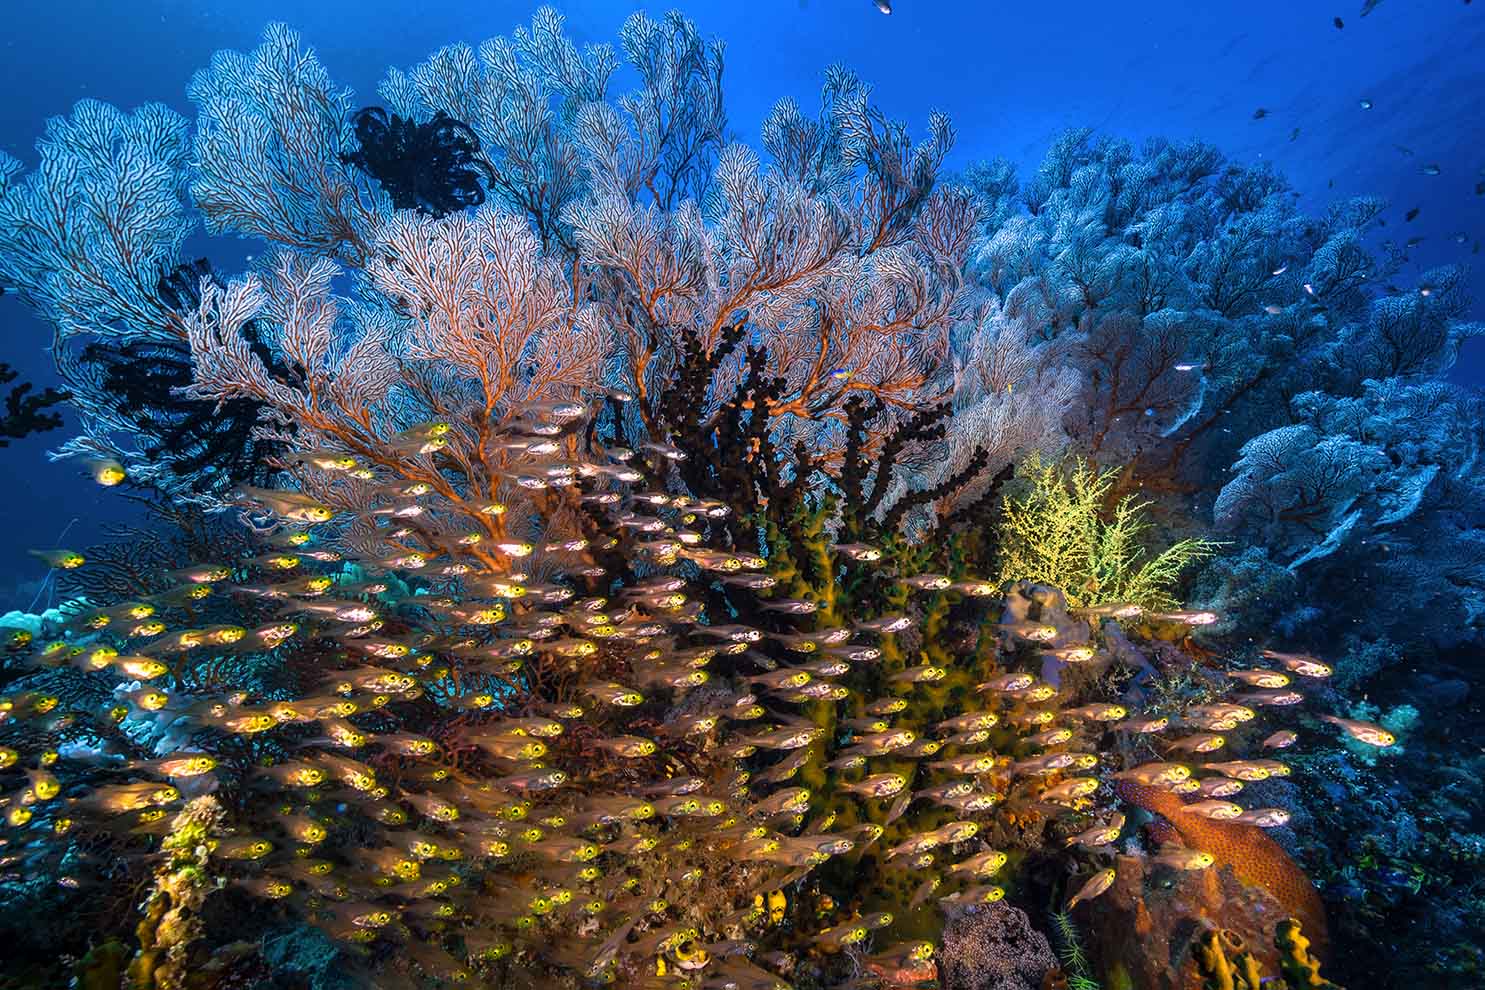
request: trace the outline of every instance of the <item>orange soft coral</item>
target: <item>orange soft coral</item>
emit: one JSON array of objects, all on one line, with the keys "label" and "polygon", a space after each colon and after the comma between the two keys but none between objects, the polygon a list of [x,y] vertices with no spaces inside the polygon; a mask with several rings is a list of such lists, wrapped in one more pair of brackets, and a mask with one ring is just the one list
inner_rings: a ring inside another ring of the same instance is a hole
[{"label": "orange soft coral", "polygon": [[1241,823],[1219,821],[1179,811],[1184,803],[1180,797],[1168,791],[1124,781],[1118,784],[1117,793],[1126,801],[1164,817],[1178,833],[1187,846],[1212,854],[1215,868],[1230,866],[1237,877],[1245,883],[1262,887],[1272,893],[1302,924],[1304,931],[1312,935],[1312,943],[1322,952],[1327,940],[1326,916],[1323,905],[1316,890],[1305,873],[1278,844],[1259,828]]}]

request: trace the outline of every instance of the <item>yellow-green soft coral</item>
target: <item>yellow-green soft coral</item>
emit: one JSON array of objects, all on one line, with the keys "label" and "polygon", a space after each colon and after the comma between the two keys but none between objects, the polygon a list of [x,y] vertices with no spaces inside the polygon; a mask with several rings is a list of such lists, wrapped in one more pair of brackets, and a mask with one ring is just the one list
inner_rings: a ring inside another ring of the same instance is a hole
[{"label": "yellow-green soft coral", "polygon": [[[1229,932],[1213,929],[1203,936],[1196,954],[1197,966],[1206,990],[1260,990],[1266,983],[1273,985],[1254,956],[1244,948],[1240,939]],[[1321,976],[1318,962],[1309,953],[1309,940],[1303,936],[1299,922],[1293,918],[1279,922],[1274,943],[1278,950],[1283,990],[1343,990],[1339,986]]]},{"label": "yellow-green soft coral", "polygon": [[172,822],[170,834],[161,845],[164,860],[157,868],[153,890],[143,906],[143,916],[135,929],[141,946],[127,969],[129,990],[184,990],[193,970],[187,954],[201,933],[200,909],[208,894],[219,886],[208,871],[212,841],[220,830],[226,814],[214,797],[207,795],[191,800]]},{"label": "yellow-green soft coral", "polygon": [[1070,605],[1084,607],[1111,602],[1130,602],[1152,609],[1171,608],[1176,602],[1170,593],[1184,567],[1213,553],[1220,544],[1202,539],[1182,539],[1150,559],[1143,538],[1151,525],[1143,512],[1147,503],[1127,495],[1110,507],[1106,503],[1118,472],[1100,469],[1080,459],[1067,466],[1045,462],[1035,454],[1018,471],[1028,487],[1023,494],[1007,497],[999,529],[1000,581],[1027,579],[1064,589]]}]

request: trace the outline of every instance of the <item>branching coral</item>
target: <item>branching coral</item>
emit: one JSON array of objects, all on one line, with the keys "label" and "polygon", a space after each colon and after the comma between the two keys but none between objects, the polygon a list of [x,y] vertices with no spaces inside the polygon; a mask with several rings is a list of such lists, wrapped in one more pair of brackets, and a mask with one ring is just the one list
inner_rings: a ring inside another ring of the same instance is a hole
[{"label": "branching coral", "polygon": [[[764,154],[723,140],[722,51],[679,14],[626,21],[619,45],[640,86],[610,99],[619,57],[608,45],[579,50],[547,7],[510,38],[448,48],[382,84],[391,116],[361,115],[289,29],[274,25],[255,53],[221,53],[193,83],[197,131],[157,106],[128,115],[88,102],[51,127],[39,171],[0,194],[4,274],[82,350],[57,349],[87,430],[66,453],[119,453],[131,480],[207,508],[236,508],[252,540],[227,540],[192,516],[182,544],[105,551],[75,587],[107,599],[63,619],[64,637],[8,662],[4,738],[32,776],[6,791],[6,813],[40,869],[91,841],[148,849],[185,779],[210,774],[226,816],[210,862],[264,915],[278,906],[365,952],[365,966],[417,979],[542,985],[571,978],[682,986],[881,981],[926,973],[946,909],[1061,888],[1069,857],[1101,865],[1122,829],[1109,784],[1133,774],[1189,790],[1231,782],[1144,757],[1213,740],[1159,736],[1173,723],[1218,727],[1231,685],[1188,654],[1084,606],[1171,607],[1181,570],[1216,547],[1191,538],[1151,556],[1146,506],[1125,487],[1179,488],[1277,422],[1278,396],[1309,420],[1281,485],[1254,459],[1239,473],[1253,492],[1294,486],[1342,520],[1367,490],[1383,527],[1437,525],[1435,476],[1472,493],[1467,444],[1410,459],[1398,485],[1369,491],[1354,474],[1315,494],[1336,463],[1306,450],[1374,445],[1384,430],[1357,409],[1337,349],[1353,345],[1386,375],[1438,371],[1462,337],[1455,284],[1440,275],[1435,303],[1370,308],[1362,287],[1377,269],[1360,244],[1377,204],[1361,201],[1312,223],[1294,211],[1272,173],[1228,166],[1208,147],[1061,139],[1022,197],[1004,166],[975,172],[970,190],[938,182],[955,134],[937,113],[916,141],[847,69],[829,70],[816,116],[781,102],[763,125]],[[1190,816],[1168,790],[1130,795],[1309,911],[1313,893],[1273,843]],[[211,233],[238,232],[277,244],[239,279],[177,268],[188,188]],[[372,186],[415,119],[440,146],[438,193],[401,178]],[[152,900],[140,968],[174,981],[155,965],[168,906]],[[1055,466],[1068,440],[1130,470]],[[996,907],[1034,961],[1050,963],[1022,914]],[[68,239],[64,206],[76,197],[98,257]],[[1392,381],[1366,402],[1424,408],[1429,398]],[[990,525],[1016,459],[1031,450],[1023,490]],[[45,796],[47,767],[62,759],[74,804]],[[59,755],[64,744],[123,756],[107,765]],[[1136,711],[1156,667],[1168,671],[1148,711]],[[1096,869],[1083,897],[1116,876]]]},{"label": "branching coral", "polygon": [[1142,538],[1150,525],[1143,517],[1144,504],[1127,495],[1108,508],[1107,501],[1115,482],[1113,471],[1101,470],[1080,460],[1068,468],[1033,457],[1023,470],[1029,486],[1024,494],[1008,498],[999,534],[1000,580],[1028,579],[1066,589],[1070,603],[1080,606],[1124,601],[1156,609],[1173,605],[1171,591],[1185,566],[1214,553],[1219,545],[1203,539],[1184,538],[1147,560]]},{"label": "branching coral", "polygon": [[[50,387],[32,395],[34,385],[30,382],[23,382],[10,387],[5,397],[4,415],[0,417],[0,447],[8,446],[10,442],[30,435],[55,429],[62,425],[62,415],[47,410],[68,400],[70,395]],[[0,385],[8,385],[18,377],[18,373],[7,364],[0,362]]]},{"label": "branching coral", "polygon": [[351,140],[350,93],[337,87],[314,55],[285,24],[273,24],[266,30],[263,43],[251,53],[221,51],[192,79],[187,93],[199,109],[194,145],[195,162],[190,192],[211,233],[232,232],[356,261],[366,258],[371,228],[380,204],[340,157]]}]

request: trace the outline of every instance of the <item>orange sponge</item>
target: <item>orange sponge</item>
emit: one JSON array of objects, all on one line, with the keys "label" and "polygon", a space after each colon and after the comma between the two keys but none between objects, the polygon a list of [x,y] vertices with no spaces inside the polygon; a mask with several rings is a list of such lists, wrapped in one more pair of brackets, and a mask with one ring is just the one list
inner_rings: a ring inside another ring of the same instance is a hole
[{"label": "orange sponge", "polygon": [[1279,844],[1257,827],[1240,823],[1214,820],[1180,810],[1185,802],[1175,793],[1122,780],[1116,789],[1119,796],[1130,803],[1163,816],[1188,847],[1212,854],[1215,868],[1230,866],[1237,877],[1245,883],[1267,889],[1299,920],[1312,943],[1322,954],[1327,941],[1326,915],[1322,901],[1308,877]]}]

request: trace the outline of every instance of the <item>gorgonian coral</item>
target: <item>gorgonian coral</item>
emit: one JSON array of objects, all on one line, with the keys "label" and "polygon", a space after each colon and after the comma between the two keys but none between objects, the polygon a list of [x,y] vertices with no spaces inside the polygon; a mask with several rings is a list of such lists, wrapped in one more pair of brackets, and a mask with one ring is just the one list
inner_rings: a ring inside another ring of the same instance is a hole
[{"label": "gorgonian coral", "polygon": [[413,209],[437,218],[484,202],[481,180],[493,181],[493,172],[480,156],[480,140],[468,126],[439,110],[430,121],[420,124],[374,106],[357,111],[354,120],[358,149],[342,156],[347,163],[354,164],[376,178],[390,198],[395,209]]}]

